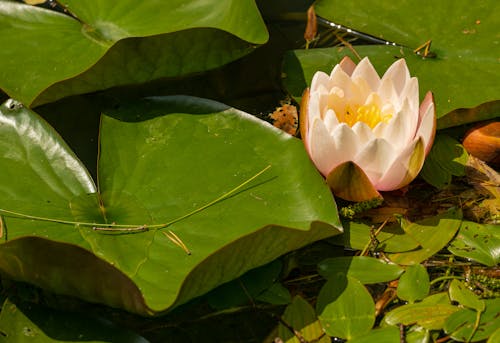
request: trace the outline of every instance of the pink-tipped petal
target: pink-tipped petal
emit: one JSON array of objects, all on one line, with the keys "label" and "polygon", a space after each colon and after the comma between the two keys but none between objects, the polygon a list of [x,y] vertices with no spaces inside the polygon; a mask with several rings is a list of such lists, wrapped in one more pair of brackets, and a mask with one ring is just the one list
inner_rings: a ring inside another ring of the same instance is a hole
[{"label": "pink-tipped petal", "polygon": [[350,76],[351,76],[353,72],[356,67],[356,65],[351,59],[349,56],[345,56],[341,61],[339,64],[341,67],[345,72],[347,74]]},{"label": "pink-tipped petal", "polygon": [[309,140],[309,153],[313,162],[321,173],[326,176],[335,166],[335,159],[332,157],[336,154],[336,149],[334,141],[327,130],[322,120],[315,118],[311,125]]},{"label": "pink-tipped petal", "polygon": [[348,161],[336,167],[332,171],[327,177],[327,182],[335,195],[346,200],[359,202],[381,197],[361,168],[351,161]]},{"label": "pink-tipped petal", "polygon": [[389,191],[399,189],[409,184],[419,173],[423,165],[425,158],[424,141],[420,138],[415,140],[412,144],[405,148],[401,154],[397,157],[379,181],[375,186],[379,191]]},{"label": "pink-tipped petal", "polygon": [[403,89],[410,77],[410,74],[408,68],[404,59],[400,59],[395,62],[387,69],[386,73],[382,76],[382,81],[387,78],[392,79],[395,89],[398,94],[402,94],[401,93]]},{"label": "pink-tipped petal", "polygon": [[363,147],[363,149],[355,156],[353,160],[364,172],[370,180],[372,184],[376,185],[389,166],[397,156],[397,151],[384,139],[376,138]]},{"label": "pink-tipped petal", "polygon": [[351,76],[351,77],[355,82],[359,79],[365,80],[369,86],[371,91],[375,91],[379,88],[380,82],[380,78],[377,72],[367,57],[365,57],[359,62]]},{"label": "pink-tipped petal", "polygon": [[432,93],[428,92],[425,97],[420,107],[419,118],[419,127],[416,133],[416,137],[422,137],[424,142],[425,148],[425,154],[428,154],[432,146],[434,139],[436,131],[436,118],[434,102]]},{"label": "pink-tipped petal", "polygon": [[301,101],[299,117],[299,128],[302,139],[306,149],[306,151],[310,151],[308,142],[310,138],[308,133],[309,127],[308,128],[309,122],[308,118],[309,114],[310,91],[307,87],[303,92]]}]

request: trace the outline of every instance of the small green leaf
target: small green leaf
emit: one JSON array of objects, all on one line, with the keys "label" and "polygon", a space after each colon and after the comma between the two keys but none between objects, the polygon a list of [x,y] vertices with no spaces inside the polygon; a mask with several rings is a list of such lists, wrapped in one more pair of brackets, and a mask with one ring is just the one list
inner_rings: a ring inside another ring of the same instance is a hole
[{"label": "small green leaf", "polygon": [[451,176],[461,176],[465,175],[465,166],[468,159],[468,155],[464,147],[452,137],[442,134],[438,134],[435,139],[433,146],[425,162],[420,175],[430,184],[438,188],[442,188],[447,185],[448,185],[451,180]]},{"label": "small green leaf", "polygon": [[384,282],[390,281],[398,278],[403,273],[404,269],[395,264],[387,263],[381,260],[371,257],[361,256],[347,257],[328,258],[318,264],[318,272],[325,278],[329,280],[338,278],[338,274],[347,275],[358,279],[361,283],[366,284]]},{"label": "small green leaf", "polygon": [[480,299],[461,282],[457,280],[452,280],[449,287],[449,295],[451,300],[457,302],[461,305],[475,310],[482,313],[485,309],[485,301]]},{"label": "small green leaf", "polygon": [[420,264],[415,265],[411,265],[407,267],[405,272],[400,278],[397,289],[397,295],[400,299],[405,300],[411,303],[424,298],[428,295],[430,289],[430,285],[429,276],[425,267]]},{"label": "small green leaf", "polygon": [[439,292],[441,293],[436,293],[428,296],[423,299],[421,303],[428,304],[446,304],[451,305],[451,302],[449,296],[447,292]]},{"label": "small green leaf", "polygon": [[442,329],[447,318],[452,314],[459,310],[459,308],[455,306],[444,304],[434,304],[418,303],[416,304],[410,304],[401,306],[389,312],[384,318],[384,322],[389,325],[399,325],[397,324],[409,325],[416,324],[430,330],[438,330]]},{"label": "small green leaf", "polygon": [[[386,225],[377,235],[378,244],[377,249],[386,252],[400,252],[409,251],[419,247],[419,243],[412,237],[408,234],[404,232],[398,224]],[[366,245],[370,243],[370,233],[374,231],[371,227],[374,225],[365,223],[352,221],[343,221],[344,233],[331,239],[332,242],[358,250],[363,250]]]},{"label": "small green leaf", "polygon": [[498,225],[489,225],[476,223],[468,221],[464,221],[461,225],[458,234],[451,242],[448,248],[449,251],[455,255],[473,260],[492,267],[500,263],[500,234]]},{"label": "small green leaf", "polygon": [[349,340],[354,338],[363,336],[369,332],[375,321],[375,306],[372,298],[370,294],[360,281],[350,276],[340,276],[335,279],[328,280],[321,290],[319,294],[316,307],[316,311],[323,327],[326,333],[330,336],[338,337]]},{"label": "small green leaf", "polygon": [[486,305],[486,309],[480,316],[479,324],[477,328],[475,328],[478,315],[476,311],[469,309],[463,309],[451,315],[446,321],[444,328],[446,333],[450,335],[450,337],[458,341],[467,341],[470,337],[472,342],[484,340],[494,333],[500,326],[500,299],[496,299],[484,300]]},{"label": "small green leaf", "polygon": [[400,343],[400,333],[398,328],[392,327],[387,327],[383,328],[373,329],[364,335],[363,336],[359,336],[349,340],[349,343],[370,343],[374,342],[395,343]]},{"label": "small green leaf", "polygon": [[246,273],[239,278],[224,284],[207,294],[208,303],[214,308],[218,310],[239,306],[243,304],[251,302],[261,293],[273,285],[281,272],[282,264],[278,259],[264,266],[252,270]]},{"label": "small green leaf", "polygon": [[417,327],[413,326],[411,330],[405,336],[405,343],[427,343],[432,342],[430,339],[430,331],[421,327]]},{"label": "small green leaf", "polygon": [[276,282],[267,289],[258,295],[254,298],[259,301],[268,303],[276,305],[283,305],[288,304],[292,301],[290,291],[280,283]]},{"label": "small green leaf", "polygon": [[413,251],[398,253],[388,254],[388,256],[393,262],[405,265],[418,264],[436,253],[448,244],[453,237],[460,226],[462,216],[461,211],[451,209],[445,213],[413,223],[403,226],[403,229],[417,241],[422,246]]},{"label": "small green leaf", "polygon": [[64,312],[29,303],[17,303],[8,299],[4,302],[0,316],[0,341],[5,342],[45,343],[66,342],[93,342],[97,343],[112,342],[144,343],[148,342],[146,339],[128,330],[116,326],[107,320],[95,316],[91,317],[81,314]]},{"label": "small green leaf", "polygon": [[299,333],[301,337],[307,341],[315,341],[321,343],[326,343],[330,342],[329,337],[325,336],[322,328],[320,322],[319,322],[312,306],[300,296],[295,296],[291,304],[287,306],[281,320],[288,325],[286,326],[281,323],[278,328],[278,336],[286,343],[299,343],[301,342],[291,330],[295,330]]},{"label": "small green leaf", "polygon": [[500,342],[500,326],[499,328],[495,330],[493,334],[489,337],[487,343],[496,343]]}]

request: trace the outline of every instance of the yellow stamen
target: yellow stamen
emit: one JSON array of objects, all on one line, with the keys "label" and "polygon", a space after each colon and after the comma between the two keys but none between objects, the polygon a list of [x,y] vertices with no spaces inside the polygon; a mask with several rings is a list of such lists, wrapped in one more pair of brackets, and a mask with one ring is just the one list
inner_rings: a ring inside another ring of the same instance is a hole
[{"label": "yellow stamen", "polygon": [[367,105],[357,106],[347,105],[344,113],[337,114],[338,122],[343,122],[352,127],[356,123],[360,121],[363,122],[373,129],[378,123],[383,122],[387,123],[392,117],[392,114],[388,113],[382,113],[380,108],[376,105],[372,103]]}]

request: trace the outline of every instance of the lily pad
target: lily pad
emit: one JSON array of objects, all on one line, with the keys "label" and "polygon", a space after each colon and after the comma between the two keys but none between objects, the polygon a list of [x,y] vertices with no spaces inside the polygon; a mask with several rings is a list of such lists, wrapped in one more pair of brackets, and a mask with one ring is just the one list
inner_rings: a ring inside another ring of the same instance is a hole
[{"label": "lily pad", "polygon": [[11,1],[0,1],[0,44],[3,48],[0,52],[0,88],[13,97],[29,105],[44,91],[56,83],[61,82],[42,96],[42,102],[52,101],[67,95],[99,90],[117,85],[148,81],[162,77],[173,77],[206,70],[225,64],[252,51],[255,45],[265,43],[268,38],[266,27],[253,0],[235,1],[177,0],[162,4],[149,0],[138,2],[130,0],[121,1],[119,5],[109,1],[90,0],[85,2],[68,0],[63,3],[67,14]]},{"label": "lily pad", "polygon": [[[500,76],[500,65],[497,60],[500,55],[500,45],[498,35],[500,3],[494,0],[484,0],[476,2],[473,7],[468,0],[457,0],[452,3],[442,2],[411,0],[400,1],[396,7],[391,1],[382,2],[375,0],[365,1],[361,6],[356,2],[319,0],[315,4],[316,13],[320,16],[355,30],[396,43],[402,47],[392,47],[385,45],[374,45],[356,49],[361,56],[368,56],[373,63],[378,66],[390,64],[398,57],[405,57],[411,73],[419,78],[421,96],[430,89],[434,92],[438,119],[456,109],[467,108],[474,108],[480,105],[495,101],[497,106],[487,113],[487,117],[496,116],[500,106],[497,80]],[[430,51],[436,55],[423,58],[413,53],[413,50],[430,40],[433,42]],[[455,122],[449,124],[459,125],[461,117],[457,117]],[[476,117],[475,120],[486,119]]]},{"label": "lily pad", "polygon": [[98,170],[98,185],[94,184],[87,171],[57,134],[33,112],[11,99],[1,106],[0,127],[0,189],[3,195],[0,200],[4,224],[3,242],[0,246],[0,272],[9,278],[29,282],[57,293],[71,295],[145,315],[152,315],[166,311],[242,275],[249,270],[265,264],[290,251],[341,232],[336,206],[330,191],[310,161],[300,141],[247,114],[212,101],[189,97],[148,98],[137,103],[123,106],[102,116]]}]

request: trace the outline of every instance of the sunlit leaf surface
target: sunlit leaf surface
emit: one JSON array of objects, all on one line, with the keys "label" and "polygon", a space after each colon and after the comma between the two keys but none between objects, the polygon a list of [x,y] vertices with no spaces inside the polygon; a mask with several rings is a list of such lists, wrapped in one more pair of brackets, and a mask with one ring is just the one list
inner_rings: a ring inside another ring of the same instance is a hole
[{"label": "sunlit leaf surface", "polygon": [[[340,233],[340,224],[331,192],[310,161],[300,141],[249,115],[212,101],[188,97],[150,98],[132,105],[125,105],[103,115],[100,134],[99,183],[95,186],[87,171],[55,132],[35,114],[12,100],[1,106],[0,133],[3,138],[0,145],[1,191],[0,208],[40,217],[56,218],[58,222],[15,218],[4,211],[5,232],[0,249],[0,268],[3,274],[15,280],[26,281],[47,289],[143,314],[156,314],[183,303],[274,259],[283,254],[312,242]],[[130,231],[103,231],[112,225],[130,225]],[[154,224],[173,223],[161,229],[154,229]],[[238,184],[243,186],[229,194]],[[74,225],[74,221],[90,223]],[[62,225],[61,220],[71,221]]]},{"label": "sunlit leaf surface", "polygon": [[144,82],[162,77],[174,77],[207,70],[227,63],[253,50],[252,45],[266,43],[268,35],[262,19],[253,0],[235,0],[215,1],[211,0],[171,1],[160,4],[150,0],[140,2],[128,0],[119,2],[94,0],[64,2],[65,14],[16,2],[3,0],[0,3],[0,57],[0,89],[29,106],[44,90],[61,81],[42,96],[40,102],[48,102],[73,94],[78,94],[125,84]]}]

